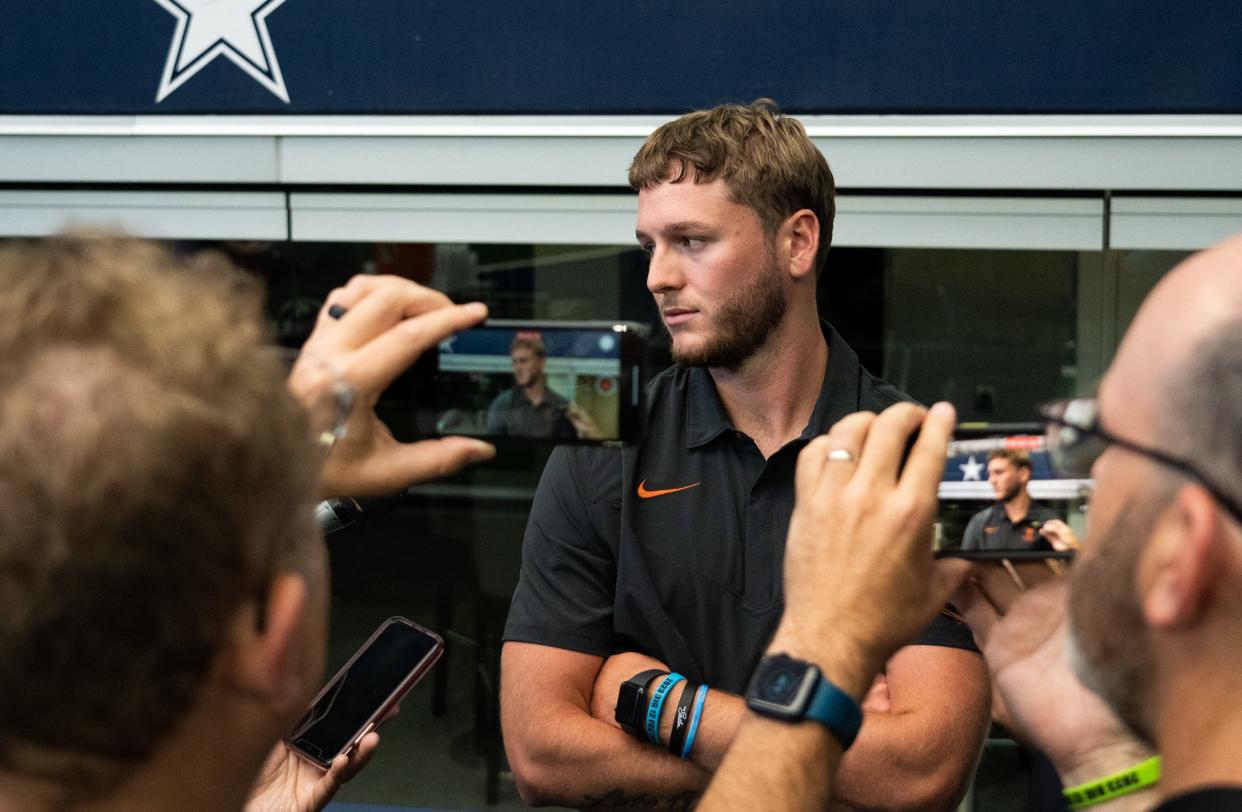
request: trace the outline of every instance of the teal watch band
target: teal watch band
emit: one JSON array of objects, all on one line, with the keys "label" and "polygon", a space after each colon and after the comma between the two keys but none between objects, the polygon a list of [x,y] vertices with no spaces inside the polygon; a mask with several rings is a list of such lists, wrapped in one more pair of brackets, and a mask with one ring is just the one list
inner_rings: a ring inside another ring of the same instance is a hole
[{"label": "teal watch band", "polygon": [[840,742],[843,749],[847,749],[856,738],[862,723],[863,713],[857,701],[825,678],[814,664],[781,654],[763,657],[746,693],[747,706],[752,710],[763,715],[789,722],[811,719],[825,726]]},{"label": "teal watch band", "polygon": [[829,729],[840,742],[843,749],[848,749],[856,738],[862,723],[862,712],[858,703],[851,697],[817,672],[818,681],[805,711],[805,717],[819,722]]}]

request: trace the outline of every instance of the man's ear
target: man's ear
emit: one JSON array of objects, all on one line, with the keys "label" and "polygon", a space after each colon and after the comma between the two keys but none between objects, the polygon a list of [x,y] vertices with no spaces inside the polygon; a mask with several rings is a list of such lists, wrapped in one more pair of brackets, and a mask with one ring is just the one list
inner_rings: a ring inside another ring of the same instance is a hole
[{"label": "man's ear", "polygon": [[1024,486],[1028,485],[1032,476],[1032,469],[1028,466],[1021,466],[1018,468],[1019,478],[1019,482]]},{"label": "man's ear", "polygon": [[796,212],[786,219],[781,231],[787,242],[789,254],[789,272],[797,281],[809,276],[813,277],[815,272],[815,263],[820,237],[819,219],[809,209],[803,209]]},{"label": "man's ear", "polygon": [[1137,576],[1147,622],[1155,628],[1170,629],[1189,626],[1197,622],[1219,579],[1226,572],[1228,551],[1218,510],[1213,498],[1200,485],[1188,484],[1181,487],[1153,531],[1153,536],[1140,560]]},{"label": "man's ear", "polygon": [[231,683],[242,692],[260,699],[277,711],[288,711],[305,701],[304,664],[300,661],[306,651],[301,639],[308,631],[309,591],[306,580],[299,574],[287,572],[278,575],[269,583],[263,602],[246,602],[235,615],[231,627],[229,675]]}]

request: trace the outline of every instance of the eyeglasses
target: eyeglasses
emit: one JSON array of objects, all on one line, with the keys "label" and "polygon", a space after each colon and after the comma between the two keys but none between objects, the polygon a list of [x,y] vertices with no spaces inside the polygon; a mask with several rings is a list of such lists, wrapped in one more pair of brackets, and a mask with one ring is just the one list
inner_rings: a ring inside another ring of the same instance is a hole
[{"label": "eyeglasses", "polygon": [[1046,422],[1045,446],[1054,469],[1062,476],[1079,477],[1089,476],[1093,464],[1109,445],[1115,445],[1146,457],[1173,469],[1204,487],[1220,505],[1226,509],[1235,520],[1242,524],[1242,507],[1190,463],[1171,454],[1117,437],[1100,427],[1097,401],[1093,397],[1050,402],[1039,407],[1039,412]]}]

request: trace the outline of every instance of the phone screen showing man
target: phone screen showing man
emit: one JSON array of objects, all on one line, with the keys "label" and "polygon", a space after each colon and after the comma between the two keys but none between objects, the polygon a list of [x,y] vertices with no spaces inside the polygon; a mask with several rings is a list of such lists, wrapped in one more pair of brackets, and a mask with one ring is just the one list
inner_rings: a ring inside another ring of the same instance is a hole
[{"label": "phone screen showing man", "polygon": [[460,333],[442,342],[438,352],[420,366],[414,393],[418,433],[425,435],[460,435],[554,443],[591,443],[631,439],[629,427],[636,423],[640,383],[633,346],[635,337],[629,326],[606,324],[564,326],[552,324],[501,322]]},{"label": "phone screen showing man", "polygon": [[1010,552],[1025,555],[1072,553],[1076,548],[1091,484],[1089,480],[1060,477],[1050,463],[1040,425],[1030,424],[960,424],[950,445],[940,488],[941,502],[937,526],[937,549],[947,554],[1003,553]]}]

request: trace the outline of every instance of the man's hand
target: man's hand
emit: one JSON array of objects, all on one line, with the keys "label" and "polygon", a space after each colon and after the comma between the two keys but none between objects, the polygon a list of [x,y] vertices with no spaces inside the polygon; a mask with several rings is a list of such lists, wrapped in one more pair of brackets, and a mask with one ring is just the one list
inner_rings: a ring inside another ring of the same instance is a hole
[{"label": "man's hand", "polygon": [[615,711],[619,690],[622,683],[641,672],[650,669],[670,670],[665,664],[646,655],[636,652],[620,652],[605,659],[595,680],[591,700],[591,715],[596,719],[620,729],[615,720]]},{"label": "man's hand", "polygon": [[580,439],[603,439],[602,433],[592,418],[577,404],[571,401],[566,408],[565,413]]},{"label": "man's hand", "polygon": [[1052,519],[1043,523],[1039,531],[1040,535],[1047,540],[1055,550],[1060,551],[1076,550],[1080,547],[1076,535],[1066,522],[1056,519]]},{"label": "man's hand", "polygon": [[352,779],[370,760],[379,742],[379,734],[372,732],[363,738],[355,752],[349,756],[338,756],[326,772],[295,754],[282,742],[277,743],[264,765],[245,807],[245,812],[318,812],[330,802],[342,785]]},{"label": "man's hand", "polygon": [[[864,412],[844,418],[825,436],[810,442],[800,454],[796,477],[796,507],[791,520],[785,558],[785,614],[771,648],[822,662],[831,661],[849,673],[829,672],[829,678],[860,698],[891,654],[914,637],[938,612],[970,567],[966,562],[932,559],[931,522],[937,507],[937,490],[955,417],[952,406],[940,403],[929,412],[908,403],[895,405],[878,417]],[[920,435],[903,467],[902,454],[909,437],[921,425]]]},{"label": "man's hand", "polygon": [[1021,595],[1010,607],[999,605],[995,595],[985,597],[975,585],[965,585],[954,597],[976,637],[1016,733],[1049,756],[1067,786],[1093,779],[1133,765],[1152,754],[1131,737],[1101,699],[1084,687],[1069,669],[1067,656],[1066,583],[1058,578]]},{"label": "man's hand", "polygon": [[[949,404],[938,404],[929,412],[906,402],[887,409],[880,417],[864,412],[844,418],[825,436],[810,442],[800,454],[796,476],[796,504],[789,528],[785,561],[785,613],[769,650],[815,661],[828,679],[858,700],[873,686],[866,702],[875,707],[893,703],[886,684],[872,681],[894,651],[911,640],[934,617],[969,570],[968,562],[932,559],[931,522],[937,507],[937,492],[956,415]],[[826,806],[842,751],[840,742],[824,727],[812,722],[790,725],[751,714],[738,733],[699,808],[706,810],[745,809],[821,809]],[[919,437],[903,467],[902,457],[908,437],[921,426]]]},{"label": "man's hand", "polygon": [[[416,483],[448,475],[469,463],[490,459],[495,454],[492,445],[473,439],[456,437],[399,444],[374,411],[381,393],[425,351],[455,332],[468,328],[486,318],[486,307],[479,303],[453,305],[445,295],[398,277],[358,276],[330,294],[289,376],[289,389],[310,411],[316,433],[332,430],[337,422],[344,419],[345,433],[331,448],[322,473],[321,496],[385,496]],[[337,409],[348,406],[348,414],[335,414]],[[339,394],[352,390],[352,400]]]}]

